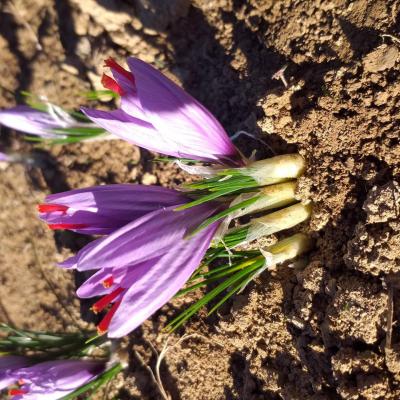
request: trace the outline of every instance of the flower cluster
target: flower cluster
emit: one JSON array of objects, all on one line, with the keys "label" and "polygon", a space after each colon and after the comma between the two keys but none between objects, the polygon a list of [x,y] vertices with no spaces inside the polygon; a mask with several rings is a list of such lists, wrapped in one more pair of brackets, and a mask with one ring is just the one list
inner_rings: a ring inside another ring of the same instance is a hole
[{"label": "flower cluster", "polygon": [[[68,229],[79,233],[101,235],[83,248],[74,256],[59,265],[64,268],[96,272],[76,291],[80,298],[101,297],[93,306],[94,313],[106,312],[98,326],[99,335],[108,332],[109,337],[120,337],[132,331],[180,291],[197,269],[211,244],[219,254],[225,250],[289,228],[307,220],[312,206],[297,201],[295,195],[295,179],[304,171],[304,159],[296,154],[276,156],[269,159],[251,162],[243,158],[220,124],[209,111],[183,90],[151,66],[135,58],[128,58],[129,72],[110,58],[105,65],[110,68],[113,76],[103,75],[103,83],[107,88],[118,93],[121,99],[121,107],[113,111],[81,109],[89,119],[111,133],[139,146],[171,156],[212,164],[206,167],[196,166],[196,171],[207,168],[208,178],[189,184],[183,192],[166,188],[125,184],[93,187],[48,196],[44,204],[39,205],[40,216],[51,229]],[[274,211],[252,220],[246,225],[233,229],[228,227],[232,220],[246,214],[270,210]]]},{"label": "flower cluster", "polygon": [[[64,229],[97,237],[73,256],[59,264],[60,268],[94,272],[76,291],[80,298],[98,298],[92,307],[93,313],[103,313],[97,334],[116,339],[130,333],[172,298],[213,282],[221,281],[215,288],[168,325],[169,329],[175,329],[216,296],[226,293],[211,312],[232,295],[244,289],[248,283],[266,269],[296,257],[310,250],[312,242],[303,232],[280,240],[272,246],[249,251],[246,247],[248,243],[293,227],[307,220],[312,211],[310,202],[301,202],[296,197],[296,180],[305,170],[305,160],[298,154],[281,155],[258,161],[246,159],[233,143],[220,123],[205,107],[156,69],[141,60],[132,57],[127,60],[129,71],[110,58],[104,63],[111,71],[112,77],[105,74],[102,79],[105,88],[116,93],[120,100],[120,107],[111,111],[82,108],[86,121],[78,122],[58,109],[36,110],[21,108],[0,112],[0,123],[29,133],[53,138],[63,132],[78,134],[76,129],[99,129],[143,148],[170,156],[186,171],[203,177],[177,189],[131,184],[119,184],[98,186],[49,195],[38,208],[40,218],[52,229]],[[3,358],[4,368],[0,370],[0,379],[4,387],[17,382],[18,386],[12,390],[15,398],[28,399],[30,393],[50,393],[47,398],[55,399],[74,387],[75,381],[82,385],[94,378],[100,365],[86,361],[52,362],[29,366],[26,359],[14,358],[7,360]],[[240,218],[255,213],[259,215],[240,225]]]}]

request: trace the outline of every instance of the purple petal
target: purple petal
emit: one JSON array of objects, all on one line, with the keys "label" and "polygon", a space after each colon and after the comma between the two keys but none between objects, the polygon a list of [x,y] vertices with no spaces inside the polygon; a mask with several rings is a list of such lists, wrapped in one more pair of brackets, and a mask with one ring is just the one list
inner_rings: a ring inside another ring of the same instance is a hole
[{"label": "purple petal", "polygon": [[[114,287],[119,287],[122,281],[125,277],[128,272],[128,268],[121,268],[116,270],[111,268],[112,269],[101,269],[84,282],[78,289],[77,292],[78,297],[83,298],[89,298],[99,296],[103,296],[109,293],[114,290]],[[103,282],[112,275],[114,283],[112,287],[108,288],[104,287]]]},{"label": "purple petal", "polygon": [[[200,103],[157,70],[150,65],[138,59],[130,57],[127,62],[134,75],[139,99],[147,119],[159,133],[161,139],[166,142],[174,142],[179,151],[180,157],[189,157],[201,160],[219,160],[238,156],[238,152],[218,120]],[[161,149],[160,152],[168,153]]]},{"label": "purple petal", "polygon": [[184,237],[190,230],[197,226],[205,219],[214,213],[221,205],[214,203],[207,203],[184,210],[180,211],[174,211],[175,207],[170,207],[150,213],[126,225],[99,241],[97,245],[86,251],[78,258],[78,270],[82,271],[91,269],[106,268],[117,268],[135,264],[153,258],[161,256]]},{"label": "purple petal", "polygon": [[30,359],[20,356],[0,356],[0,391],[5,388],[12,384],[19,379],[13,376],[14,371],[20,368],[26,367],[31,364]]},{"label": "purple petal", "polygon": [[215,223],[188,240],[183,239],[174,245],[166,255],[157,261],[150,267],[146,264],[138,268],[137,278],[125,294],[119,307],[112,319],[109,328],[109,337],[114,338],[122,337],[132,331],[172,298],[182,287],[197,267],[201,261],[219,224]]},{"label": "purple petal", "polygon": [[86,245],[82,248],[74,255],[59,263],[57,263],[58,267],[65,269],[77,269],[78,265],[78,259],[101,243],[101,241],[105,239],[106,238],[100,238],[95,240],[94,240]]},{"label": "purple petal", "polygon": [[[114,269],[114,268],[101,269],[84,282],[77,291],[78,298],[88,298],[107,295],[118,288],[129,288],[141,275],[143,269],[151,268],[152,265],[160,259],[158,258],[152,259],[132,266],[128,266],[121,268]],[[105,288],[103,282],[112,276],[113,282],[112,286]]]},{"label": "purple petal", "polygon": [[143,120],[144,114],[139,100],[137,96],[137,90],[135,85],[133,81],[134,79],[132,74],[132,80],[127,78],[126,76],[118,71],[118,69],[114,68],[110,65],[111,70],[114,78],[118,84],[122,89],[124,94],[121,97],[121,109],[129,115]]},{"label": "purple petal", "polygon": [[[89,298],[93,297],[106,295],[110,292],[110,288],[104,287],[103,283],[108,277],[113,275],[113,268],[109,269],[102,269],[95,273],[80,286],[76,292],[78,297],[83,298]],[[126,269],[120,269],[121,273],[126,273]]]},{"label": "purple petal", "polygon": [[28,400],[40,399],[47,400],[56,400],[63,397],[97,377],[104,369],[104,363],[95,361],[79,360],[58,360],[56,361],[50,361],[37,364],[31,367],[20,369],[15,375],[19,379],[26,381],[22,387],[23,391],[27,389],[28,393],[21,396],[21,399]]},{"label": "purple petal", "polygon": [[17,106],[7,110],[0,111],[0,124],[1,124],[10,128],[30,134],[41,136],[45,138],[58,138],[61,136],[51,133],[50,129],[60,128],[60,124],[55,121],[52,116],[47,113],[39,111],[27,106]]},{"label": "purple petal", "polygon": [[[70,229],[80,233],[93,234],[108,234],[134,220],[148,213],[161,208],[183,203],[188,199],[181,193],[174,190],[156,186],[123,184],[97,186],[50,195],[46,197],[46,204],[38,206],[45,211],[40,213],[40,218],[49,224],[72,224],[85,225],[83,228]],[[67,211],[55,211],[51,209],[52,205],[59,205],[68,207]],[[47,205],[51,206],[47,212]]]},{"label": "purple petal", "polygon": [[130,115],[119,109],[112,111],[103,111],[85,108],[81,108],[81,110],[89,119],[109,132],[135,145],[145,148],[151,151],[160,152],[177,156],[179,153],[175,143],[168,143],[159,134],[150,123]]},{"label": "purple petal", "polygon": [[76,254],[72,256],[61,262],[57,263],[57,266],[63,269],[76,269],[77,267],[77,262],[79,257],[78,254]]}]

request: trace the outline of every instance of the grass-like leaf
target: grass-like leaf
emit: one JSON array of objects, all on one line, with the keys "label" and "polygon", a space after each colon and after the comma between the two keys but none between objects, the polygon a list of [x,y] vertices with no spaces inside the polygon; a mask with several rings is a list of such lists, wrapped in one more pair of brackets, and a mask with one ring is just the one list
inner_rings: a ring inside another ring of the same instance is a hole
[{"label": "grass-like leaf", "polygon": [[91,334],[87,333],[62,333],[40,332],[25,330],[14,328],[6,324],[0,324],[0,331],[5,332],[5,336],[2,340],[0,337],[0,351],[22,354],[33,351],[40,357],[46,357],[46,354],[53,357],[57,355],[63,355],[68,356],[82,354],[90,347],[86,343]]},{"label": "grass-like leaf", "polygon": [[248,233],[248,228],[245,226],[241,227],[239,227],[226,234],[223,239],[223,243],[219,243],[216,247],[221,248],[232,248],[236,246],[245,241],[246,238]]},{"label": "grass-like leaf", "polygon": [[[249,275],[258,269],[263,267],[265,261],[263,257],[257,257],[252,260],[248,260],[235,266],[233,270],[237,271],[232,275],[227,277],[216,287],[206,294],[199,300],[184,311],[171,321],[165,328],[166,331],[172,332],[185,323],[188,319],[199,311],[203,307],[218,296],[225,290],[232,287],[226,295],[211,310],[208,315],[224,303],[227,299],[241,288],[242,283],[246,281]],[[222,275],[227,276],[227,272]],[[212,278],[214,282],[216,277]],[[231,274],[234,271],[230,271]]]},{"label": "grass-like leaf", "polygon": [[225,210],[209,218],[204,221],[195,229],[187,235],[187,239],[193,236],[199,232],[213,223],[228,216],[231,213],[241,209],[242,208],[247,207],[253,204],[258,200],[259,200],[261,196],[257,195],[255,195],[255,196],[249,199],[243,201],[233,206],[232,206]]},{"label": "grass-like leaf", "polygon": [[198,164],[196,163],[200,163],[202,162],[198,160],[188,159],[190,158],[185,158],[167,157],[160,156],[152,159],[153,162],[174,162],[178,161],[192,163]]},{"label": "grass-like leaf", "polygon": [[94,380],[81,387],[68,395],[61,398],[60,400],[72,400],[85,393],[90,391],[92,396],[101,386],[106,384],[114,378],[119,372],[123,370],[123,366],[119,363],[109,369],[105,371]]},{"label": "grass-like leaf", "polygon": [[51,132],[62,135],[75,136],[88,136],[90,137],[95,136],[106,133],[104,129],[96,127],[75,127],[71,128],[62,128],[52,129]]},{"label": "grass-like leaf", "polygon": [[111,99],[115,99],[119,98],[119,95],[116,93],[110,90],[105,89],[103,90],[96,90],[85,92],[84,94],[88,100],[98,100],[100,101],[104,99],[104,97],[110,97]]},{"label": "grass-like leaf", "polygon": [[236,188],[228,188],[230,189],[226,189],[219,191],[217,191],[201,197],[191,202],[185,204],[175,209],[175,211],[179,211],[187,209],[216,199],[217,198],[227,195],[237,190]]},{"label": "grass-like leaf", "polygon": [[233,187],[245,189],[257,187],[258,185],[256,181],[253,178],[239,174],[233,170],[229,170],[229,174],[219,171],[215,177],[204,179],[197,182],[192,183],[185,185],[185,188],[192,190],[200,190],[217,191],[222,189],[220,188],[233,188]]}]

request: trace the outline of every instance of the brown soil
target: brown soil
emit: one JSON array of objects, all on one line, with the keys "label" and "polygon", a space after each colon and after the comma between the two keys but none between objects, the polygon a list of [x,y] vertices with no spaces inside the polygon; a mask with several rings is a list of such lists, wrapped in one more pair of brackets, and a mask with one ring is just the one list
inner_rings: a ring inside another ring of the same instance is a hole
[{"label": "brown soil", "polygon": [[[298,150],[309,160],[306,175],[300,182],[299,192],[316,202],[310,229],[317,242],[303,269],[282,267],[272,274],[266,273],[214,317],[206,318],[203,313],[170,339],[170,348],[160,371],[164,386],[173,399],[191,400],[210,399],[396,399],[400,398],[400,338],[398,322],[400,315],[400,221],[400,134],[400,2],[395,0],[214,0],[195,0],[187,10],[184,1],[177,1],[162,14],[141,8],[126,0],[3,0],[0,4],[0,107],[10,107],[18,101],[18,91],[28,90],[69,108],[85,102],[80,94],[91,87],[99,88],[102,60],[111,54],[121,61],[130,53],[156,65],[204,103],[232,134],[242,129],[260,136],[269,146],[247,137],[240,138],[237,143],[247,155],[256,149],[258,158]],[[36,219],[35,206],[47,193],[102,183],[137,182],[173,185],[185,178],[176,168],[151,162],[152,155],[123,142],[113,141],[34,150],[44,159],[42,168],[26,169],[16,164],[1,170],[0,202],[0,319],[29,329],[75,329],[86,326],[91,313],[73,297],[75,285],[83,278],[58,269],[53,265],[81,247],[87,239],[78,235],[50,232]],[[191,298],[173,301],[129,337],[125,344],[130,358],[130,371],[113,386],[106,398],[133,399],[158,399],[160,394],[146,366],[154,368],[156,359],[152,346],[161,351],[166,337],[159,328]],[[4,129],[1,136],[2,149],[27,153],[33,147],[21,140],[21,136]],[[289,87],[271,77],[282,67]]]}]

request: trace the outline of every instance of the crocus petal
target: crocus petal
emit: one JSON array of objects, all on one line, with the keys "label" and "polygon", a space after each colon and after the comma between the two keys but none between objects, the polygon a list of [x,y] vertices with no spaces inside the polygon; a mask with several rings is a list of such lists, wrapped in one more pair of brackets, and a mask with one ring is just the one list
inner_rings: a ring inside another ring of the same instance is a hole
[{"label": "crocus petal", "polygon": [[179,192],[171,189],[155,186],[124,184],[96,186],[84,189],[74,190],[47,196],[45,204],[39,205],[40,218],[50,224],[72,226],[71,230],[81,233],[90,234],[108,234],[130,222],[152,211],[187,201],[186,197]]},{"label": "crocus petal", "polygon": [[[94,274],[88,279],[78,288],[77,293],[78,297],[83,298],[88,298],[105,295],[110,292],[110,289],[105,287],[103,283],[108,277],[112,275],[113,269],[111,268],[109,269],[102,269]],[[126,269],[120,269],[121,272],[126,273]]]},{"label": "crocus petal", "polygon": [[104,370],[104,363],[95,361],[79,360],[57,360],[40,363],[28,368],[21,368],[16,374],[17,378],[22,380],[26,383],[21,387],[28,392],[20,396],[15,397],[16,399],[31,400],[43,399],[44,400],[57,400],[71,393],[95,378],[100,373]]},{"label": "crocus petal", "polygon": [[12,374],[17,369],[29,366],[31,363],[27,358],[20,356],[0,356],[0,390],[4,389],[18,380],[19,379]]},{"label": "crocus petal", "polygon": [[111,133],[131,143],[149,150],[168,154],[170,153],[161,149],[169,149],[176,155],[179,153],[175,143],[172,150],[171,148],[171,144],[166,142],[159,134],[152,125],[144,120],[129,115],[120,109],[112,111],[104,111],[85,108],[81,108],[81,111],[90,119],[95,123]]},{"label": "crocus petal", "polygon": [[122,337],[132,331],[137,327],[173,297],[182,287],[194,271],[198,266],[205,253],[216,230],[218,223],[215,223],[188,240],[183,239],[173,246],[167,254],[156,262],[150,267],[146,264],[139,268],[136,281],[132,283],[130,287],[122,298],[122,301],[116,313],[113,317],[110,324],[108,333],[109,337],[114,338]]},{"label": "crocus petal", "polygon": [[[77,292],[78,297],[83,298],[89,298],[93,297],[106,295],[112,291],[114,287],[119,287],[122,281],[128,272],[129,268],[114,269],[113,268],[107,269],[101,269],[84,282],[78,289]],[[113,283],[112,287],[105,287],[104,283],[108,277],[112,277]]]},{"label": "crocus petal", "polygon": [[61,136],[51,133],[51,129],[60,128],[60,124],[55,121],[52,116],[47,113],[39,111],[27,106],[17,106],[10,109],[0,111],[0,124],[1,124],[10,128],[30,134],[37,135],[47,138],[58,138]]},{"label": "crocus petal", "polygon": [[[128,58],[128,64],[134,76],[139,100],[142,108],[148,120],[158,132],[165,142],[174,142],[179,150],[179,154],[196,159],[214,161],[234,158],[238,156],[237,150],[219,122],[206,108],[191,96],[161,73],[150,65],[134,57]],[[168,153],[161,147],[160,152]]]},{"label": "crocus petal", "polygon": [[144,114],[139,100],[137,95],[137,91],[134,77],[131,72],[125,70],[119,65],[110,57],[105,63],[106,66],[110,68],[114,78],[117,83],[122,90],[123,93],[121,97],[121,109],[128,114],[132,116],[143,120]]},{"label": "crocus petal", "polygon": [[214,213],[220,206],[215,203],[207,203],[177,212],[174,206],[152,212],[124,226],[106,237],[101,239],[96,246],[92,246],[88,251],[84,251],[78,259],[78,270],[82,271],[86,270],[102,268],[118,268],[136,264],[149,259],[161,256],[180,240],[193,228],[197,226],[205,219]]},{"label": "crocus petal", "polygon": [[89,252],[92,248],[94,248],[101,243],[101,241],[105,239],[104,237],[94,240],[86,245],[82,248],[74,255],[61,262],[57,263],[57,266],[64,269],[77,269],[78,265],[78,261],[80,257],[82,257],[85,253]]}]

